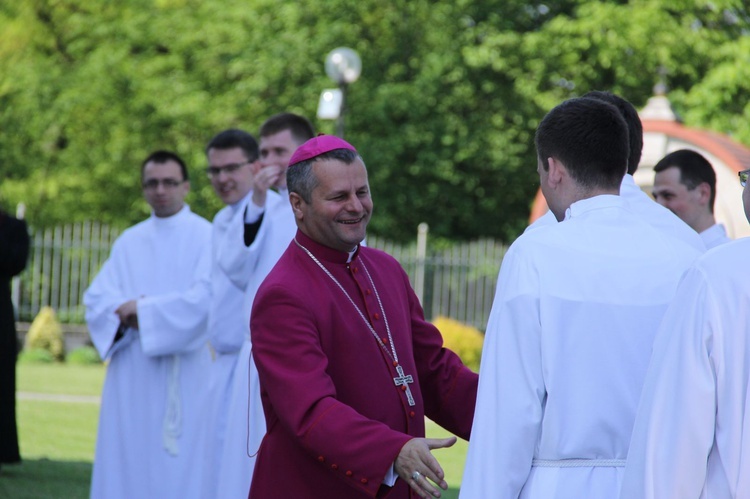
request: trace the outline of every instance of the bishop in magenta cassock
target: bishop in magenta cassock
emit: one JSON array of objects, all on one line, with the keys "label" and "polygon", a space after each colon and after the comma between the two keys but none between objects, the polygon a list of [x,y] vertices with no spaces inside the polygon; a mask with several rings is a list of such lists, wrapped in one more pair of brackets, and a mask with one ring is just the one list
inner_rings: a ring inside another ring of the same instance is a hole
[{"label": "bishop in magenta cassock", "polygon": [[337,137],[321,136],[305,142],[293,155],[287,176],[291,202],[299,230],[288,248],[260,287],[253,305],[251,324],[253,354],[259,374],[267,431],[258,455],[250,493],[250,498],[330,498],[385,497],[401,499],[438,491],[433,483],[447,488],[442,470],[429,449],[451,445],[453,440],[424,439],[426,416],[462,438],[469,439],[478,377],[463,365],[457,355],[443,347],[440,332],[424,319],[423,312],[407,276],[397,261],[384,252],[361,246],[372,207],[365,165],[352,146]]}]

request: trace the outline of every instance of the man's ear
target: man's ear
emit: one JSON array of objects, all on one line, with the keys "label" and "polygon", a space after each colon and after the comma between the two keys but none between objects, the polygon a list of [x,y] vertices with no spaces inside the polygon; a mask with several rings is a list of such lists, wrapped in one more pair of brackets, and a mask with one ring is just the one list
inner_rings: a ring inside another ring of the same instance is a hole
[{"label": "man's ear", "polygon": [[549,157],[548,160],[549,169],[548,172],[548,181],[551,187],[557,187],[563,180],[568,174],[567,170],[562,162],[557,159],[553,157]]},{"label": "man's ear", "polygon": [[296,220],[301,221],[303,220],[303,212],[302,207],[305,202],[299,194],[295,192],[289,192],[289,200]]},{"label": "man's ear", "polygon": [[711,190],[710,185],[706,182],[701,182],[696,188],[699,195],[699,199],[700,203],[707,206],[710,201]]},{"label": "man's ear", "polygon": [[260,159],[256,159],[255,161],[251,163],[250,168],[253,175],[256,175],[260,170],[262,165]]}]

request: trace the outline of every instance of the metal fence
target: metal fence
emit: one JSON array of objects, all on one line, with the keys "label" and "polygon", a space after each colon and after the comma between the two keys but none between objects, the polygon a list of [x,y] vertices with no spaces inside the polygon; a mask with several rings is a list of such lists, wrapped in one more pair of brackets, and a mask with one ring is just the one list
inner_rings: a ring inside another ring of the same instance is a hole
[{"label": "metal fence", "polygon": [[[378,237],[368,236],[368,246],[384,250],[395,257],[403,266],[423,304],[426,317],[432,319],[438,316],[445,316],[484,330],[490,311],[498,272],[506,247],[490,239],[458,244],[442,249],[429,249],[426,226],[422,226],[416,244],[398,245]],[[83,293],[108,256],[113,242],[121,231],[96,222],[86,222],[37,231],[33,231],[31,256],[26,269],[14,284],[13,294],[20,322],[30,322],[43,306],[52,306],[62,323],[82,324],[84,320]]]}]

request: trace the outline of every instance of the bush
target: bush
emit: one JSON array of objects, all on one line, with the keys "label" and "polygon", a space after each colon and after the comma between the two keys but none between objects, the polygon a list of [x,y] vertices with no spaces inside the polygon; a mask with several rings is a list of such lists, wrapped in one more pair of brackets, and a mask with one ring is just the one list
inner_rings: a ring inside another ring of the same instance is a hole
[{"label": "bush", "polygon": [[459,356],[466,366],[478,373],[480,362],[484,336],[479,330],[475,328],[446,317],[439,316],[432,322],[442,333],[444,342],[444,346],[454,352]]},{"label": "bush", "polygon": [[44,364],[53,363],[55,360],[52,355],[48,350],[39,348],[28,348],[30,349],[25,349],[18,355],[18,362],[28,364]]},{"label": "bush", "polygon": [[49,352],[54,360],[63,361],[65,356],[63,334],[61,326],[55,315],[54,310],[50,307],[46,306],[41,309],[32,323],[26,336],[24,346],[25,349],[43,349]]},{"label": "bush", "polygon": [[83,346],[73,350],[66,355],[66,362],[73,364],[84,365],[89,365],[100,364],[101,360],[96,349],[90,346]]}]

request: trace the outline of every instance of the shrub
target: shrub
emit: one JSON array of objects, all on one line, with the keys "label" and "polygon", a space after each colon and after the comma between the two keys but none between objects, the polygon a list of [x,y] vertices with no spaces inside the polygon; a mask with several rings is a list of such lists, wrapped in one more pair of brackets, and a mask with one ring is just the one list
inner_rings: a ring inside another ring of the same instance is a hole
[{"label": "shrub", "polygon": [[90,346],[83,346],[73,350],[66,355],[66,362],[73,364],[86,365],[92,365],[101,363],[101,359],[96,349]]},{"label": "shrub", "polygon": [[63,334],[61,326],[55,315],[54,310],[50,307],[46,306],[41,309],[32,323],[26,336],[24,347],[26,349],[43,349],[48,351],[56,361],[63,361],[65,356]]},{"label": "shrub", "polygon": [[44,364],[53,363],[55,360],[52,355],[48,350],[39,348],[30,348],[22,350],[18,357],[18,362],[28,364]]},{"label": "shrub", "polygon": [[445,347],[453,351],[459,356],[466,366],[478,373],[480,362],[484,336],[479,330],[475,328],[446,317],[439,316],[432,322],[442,333]]}]

